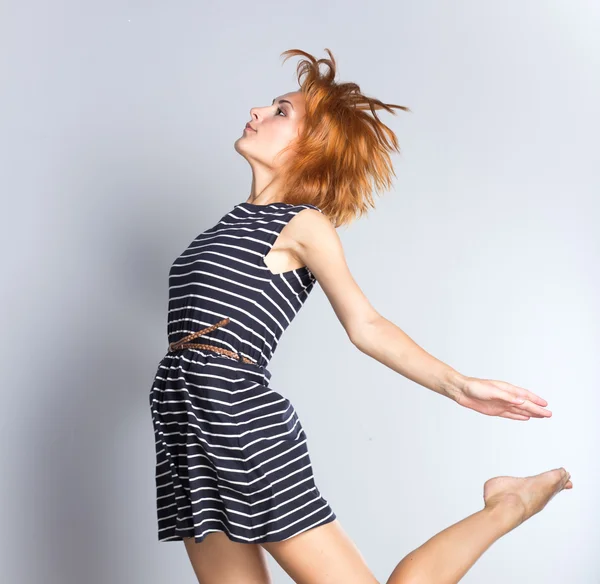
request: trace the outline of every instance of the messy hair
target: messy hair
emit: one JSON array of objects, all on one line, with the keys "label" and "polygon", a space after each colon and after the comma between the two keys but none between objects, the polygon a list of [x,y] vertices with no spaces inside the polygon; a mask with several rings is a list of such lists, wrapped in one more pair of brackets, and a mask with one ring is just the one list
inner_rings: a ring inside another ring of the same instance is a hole
[{"label": "messy hair", "polygon": [[[391,151],[400,152],[397,138],[393,131],[378,118],[376,110],[383,109],[396,115],[392,108],[411,111],[407,106],[384,103],[361,93],[359,85],[351,82],[335,82],[336,64],[332,52],[325,48],[331,59],[316,59],[310,54],[298,49],[283,51],[284,62],[290,57],[300,55],[306,57],[297,64],[297,78],[305,103],[304,126],[296,141],[283,150],[293,149],[294,155],[285,167],[283,191],[287,202],[294,204],[311,203],[319,207],[336,227],[347,224],[367,212],[369,207],[374,207],[372,190],[390,189],[394,172],[390,156]],[[319,64],[325,64],[329,70],[322,75]]]}]

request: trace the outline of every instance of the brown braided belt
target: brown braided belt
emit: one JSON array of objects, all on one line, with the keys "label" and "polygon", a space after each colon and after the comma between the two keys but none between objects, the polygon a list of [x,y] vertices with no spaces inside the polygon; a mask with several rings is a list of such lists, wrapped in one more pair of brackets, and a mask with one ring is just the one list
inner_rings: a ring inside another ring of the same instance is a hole
[{"label": "brown braided belt", "polygon": [[228,324],[230,321],[229,317],[222,320],[214,324],[199,331],[192,333],[176,342],[169,344],[169,351],[175,351],[182,348],[197,348],[210,350],[242,360],[243,362],[255,364],[254,361],[241,355],[238,353],[219,347],[207,344],[191,343],[187,342],[202,335],[210,332],[221,326]]},{"label": "brown braided belt", "polygon": [[169,343],[169,351],[177,351],[177,349],[185,349],[189,348],[194,349],[207,349],[211,351],[215,351],[224,355],[228,355],[245,363],[255,363],[252,360],[228,349],[224,349],[221,347],[216,347],[213,345],[206,345],[199,343],[191,343],[187,342],[195,338],[210,332],[221,326],[225,325],[229,322],[230,318],[226,318],[201,330],[191,334],[181,339],[174,343]]}]

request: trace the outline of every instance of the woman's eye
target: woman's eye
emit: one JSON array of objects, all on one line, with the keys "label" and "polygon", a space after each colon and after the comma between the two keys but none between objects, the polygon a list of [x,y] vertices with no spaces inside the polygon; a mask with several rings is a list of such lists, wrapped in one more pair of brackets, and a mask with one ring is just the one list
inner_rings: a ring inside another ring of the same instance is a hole
[{"label": "woman's eye", "polygon": [[285,117],[285,113],[281,108],[277,108],[276,113],[276,115],[278,115],[277,111],[278,112],[284,113],[284,117]]}]

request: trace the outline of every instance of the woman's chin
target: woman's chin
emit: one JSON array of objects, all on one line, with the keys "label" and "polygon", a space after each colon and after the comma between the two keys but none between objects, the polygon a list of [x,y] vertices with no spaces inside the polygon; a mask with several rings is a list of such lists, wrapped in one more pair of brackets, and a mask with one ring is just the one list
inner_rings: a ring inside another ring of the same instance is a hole
[{"label": "woman's chin", "polygon": [[241,141],[243,145],[243,137],[239,137],[234,143],[234,148],[240,155],[244,156],[244,149],[240,144]]}]

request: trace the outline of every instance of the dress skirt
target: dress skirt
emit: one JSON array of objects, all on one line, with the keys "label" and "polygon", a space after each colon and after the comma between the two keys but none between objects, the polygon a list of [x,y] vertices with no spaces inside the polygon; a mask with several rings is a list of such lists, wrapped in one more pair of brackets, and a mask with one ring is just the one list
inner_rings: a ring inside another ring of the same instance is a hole
[{"label": "dress skirt", "polygon": [[159,363],[149,396],[156,447],[156,470],[155,477],[159,541],[176,541],[192,536],[199,544],[209,533],[219,531],[226,533],[230,540],[243,543],[255,543],[280,541],[336,519],[336,515],[317,487],[309,454],[306,435],[293,404],[286,397],[269,387],[270,374],[267,369],[207,350],[186,349],[169,352]]}]

